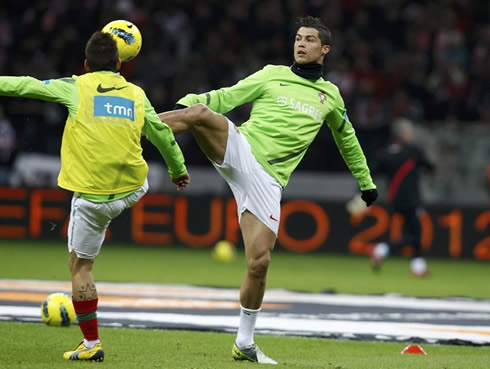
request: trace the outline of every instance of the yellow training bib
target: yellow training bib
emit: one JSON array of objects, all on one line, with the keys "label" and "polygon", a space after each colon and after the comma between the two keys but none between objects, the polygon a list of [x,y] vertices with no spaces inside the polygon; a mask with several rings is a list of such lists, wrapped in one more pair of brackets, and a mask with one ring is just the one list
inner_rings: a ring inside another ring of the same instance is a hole
[{"label": "yellow training bib", "polygon": [[79,97],[79,105],[75,120],[69,116],[66,121],[61,148],[61,169],[58,179],[58,185],[68,190],[91,194],[114,194],[134,190],[142,186],[147,176],[148,167],[142,156],[141,133],[144,122],[144,93],[139,87],[128,82],[120,74],[101,72],[85,74],[76,78]]}]

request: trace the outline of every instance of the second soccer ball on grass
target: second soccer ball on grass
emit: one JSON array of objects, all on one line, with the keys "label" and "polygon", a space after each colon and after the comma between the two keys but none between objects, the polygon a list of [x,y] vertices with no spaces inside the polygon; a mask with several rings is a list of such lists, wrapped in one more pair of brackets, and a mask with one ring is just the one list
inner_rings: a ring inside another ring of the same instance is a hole
[{"label": "second soccer ball on grass", "polygon": [[235,259],[236,255],[236,249],[234,245],[230,242],[226,240],[222,240],[218,242],[217,242],[213,249],[212,250],[212,255],[214,259],[218,261],[223,263],[227,263],[231,262]]}]

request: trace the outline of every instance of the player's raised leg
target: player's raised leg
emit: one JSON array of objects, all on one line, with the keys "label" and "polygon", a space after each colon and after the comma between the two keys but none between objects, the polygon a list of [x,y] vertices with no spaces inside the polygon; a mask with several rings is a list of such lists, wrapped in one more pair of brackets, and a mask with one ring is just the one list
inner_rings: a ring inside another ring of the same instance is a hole
[{"label": "player's raised leg", "polygon": [[161,121],[169,125],[175,135],[182,132],[190,131],[193,135],[203,152],[209,159],[218,164],[222,164],[225,156],[228,133],[228,119],[221,114],[211,111],[205,104],[197,104],[184,109],[175,110],[158,114]]},{"label": "player's raised leg", "polygon": [[240,313],[240,322],[236,340],[232,352],[233,356],[235,360],[243,360],[255,362],[263,364],[277,364],[277,362],[263,354],[257,346],[254,341],[253,335],[257,317],[261,307],[265,290],[267,273],[270,262],[271,254],[275,244],[276,236],[273,231],[264,224],[254,215],[247,210],[242,214],[240,225],[244,241],[247,269],[241,286],[240,295],[241,312]]}]

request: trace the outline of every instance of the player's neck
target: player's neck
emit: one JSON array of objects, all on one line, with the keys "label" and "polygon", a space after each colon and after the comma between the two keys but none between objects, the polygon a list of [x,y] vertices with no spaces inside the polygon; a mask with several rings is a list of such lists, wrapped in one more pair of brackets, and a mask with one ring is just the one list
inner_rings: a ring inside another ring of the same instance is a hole
[{"label": "player's neck", "polygon": [[311,80],[316,80],[323,76],[323,65],[315,62],[305,64],[301,64],[294,62],[291,69],[294,73],[303,78]]}]

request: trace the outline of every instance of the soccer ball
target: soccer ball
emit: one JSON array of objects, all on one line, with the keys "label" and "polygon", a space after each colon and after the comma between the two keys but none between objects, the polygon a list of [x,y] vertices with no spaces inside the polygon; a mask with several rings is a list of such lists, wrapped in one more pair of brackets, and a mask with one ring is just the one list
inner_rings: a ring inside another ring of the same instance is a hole
[{"label": "soccer ball", "polygon": [[138,54],[142,46],[142,37],[138,28],[131,22],[124,20],[114,20],[103,27],[102,32],[111,34],[116,41],[119,53],[119,57],[123,63],[135,58]]},{"label": "soccer ball", "polygon": [[212,250],[212,255],[214,259],[220,262],[225,263],[230,263],[235,259],[236,255],[236,249],[234,245],[230,242],[226,240],[218,241]]},{"label": "soccer ball", "polygon": [[69,326],[76,320],[76,316],[73,304],[70,298],[66,295],[62,293],[53,293],[46,298],[41,305],[41,316],[43,320],[47,325],[52,326]]}]

